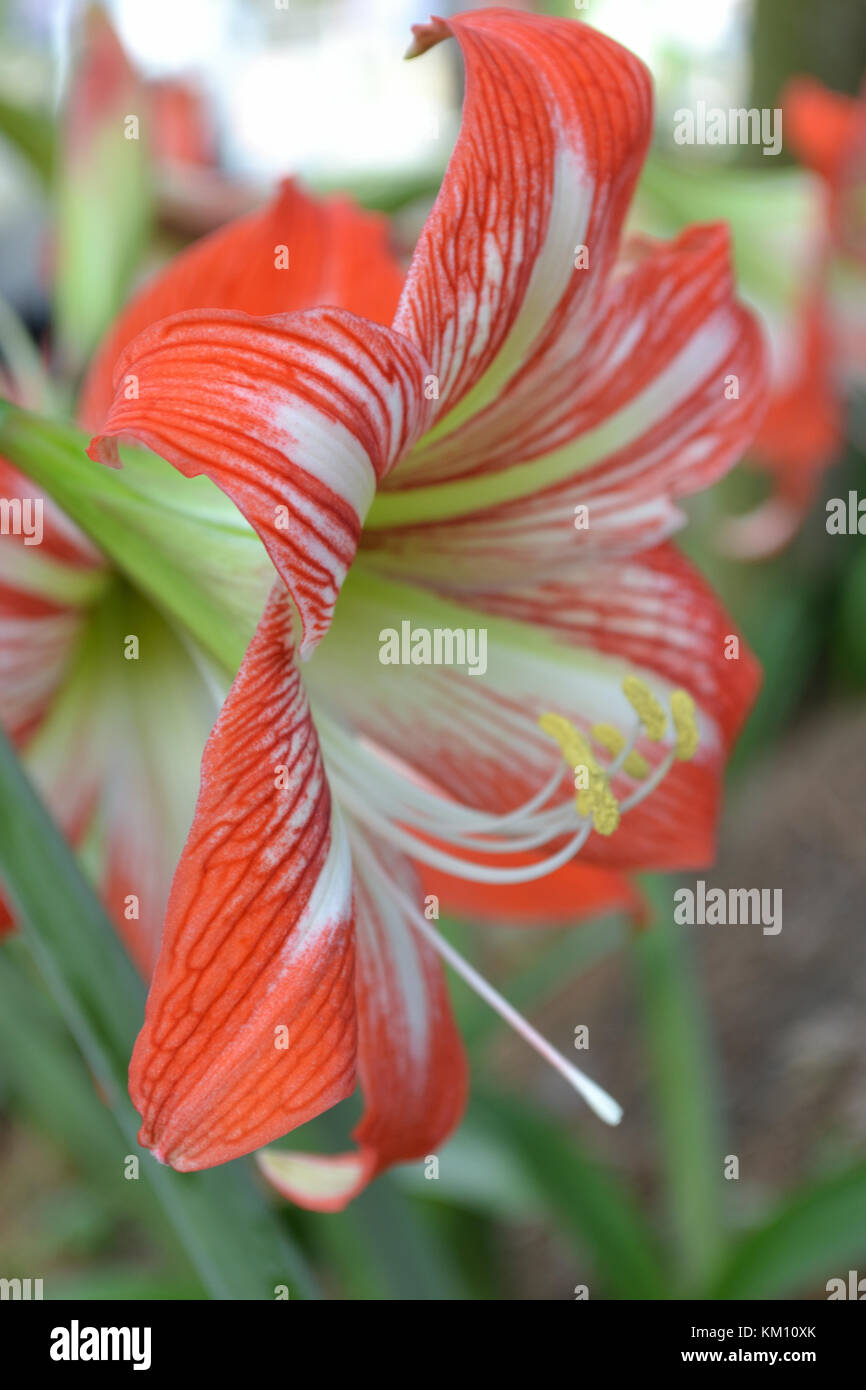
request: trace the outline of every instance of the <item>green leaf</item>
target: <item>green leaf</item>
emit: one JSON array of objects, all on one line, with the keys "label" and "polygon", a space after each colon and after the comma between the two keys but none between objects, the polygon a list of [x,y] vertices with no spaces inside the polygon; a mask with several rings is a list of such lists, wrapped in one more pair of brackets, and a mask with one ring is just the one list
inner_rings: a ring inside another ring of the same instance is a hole
[{"label": "green leaf", "polygon": [[44,182],[49,181],[54,161],[54,132],[52,120],[43,112],[11,102],[7,99],[0,98],[0,132],[23,156]]},{"label": "green leaf", "polygon": [[694,984],[691,964],[672,918],[672,895],[667,880],[648,876],[641,881],[656,914],[652,926],[635,939],[633,954],[644,1007],[645,1029],[653,1072],[668,1201],[681,1276],[690,1294],[702,1282],[719,1257],[722,1241],[722,1213],[725,1194],[722,1160],[723,1155],[708,1038]]},{"label": "green leaf", "polygon": [[148,150],[147,97],[142,83],[128,61],[105,14],[96,8],[85,11],[73,29],[71,70],[61,123],[55,164],[56,216],[55,331],[60,361],[71,377],[80,372],[126,300],[149,237],[152,214],[151,165]]},{"label": "green leaf", "polygon": [[866,547],[855,551],[847,572],[843,577],[834,627],[834,665],[847,684],[861,692],[866,686]]},{"label": "green leaf", "polygon": [[761,1299],[791,1296],[818,1281],[824,1285],[832,1277],[847,1277],[849,1261],[866,1261],[866,1160],[797,1194],[781,1205],[769,1221],[744,1236],[732,1249],[708,1291],[708,1297],[722,1299]]},{"label": "green leaf", "polygon": [[[399,1189],[396,1174],[385,1173],[354,1199],[344,1211],[323,1216],[312,1212],[298,1212],[301,1228],[314,1233],[317,1244],[326,1250],[328,1273],[338,1275],[345,1297],[407,1301],[459,1301],[473,1297],[463,1269],[437,1230],[426,1205],[410,1200]],[[347,1132],[355,1127],[362,1110],[361,1095],[357,1094],[309,1122],[290,1136],[290,1148],[308,1152],[343,1152],[354,1146]]]},{"label": "green leaf", "polygon": [[[118,1128],[110,1109],[101,1100],[55,1005],[39,984],[23,942],[12,937],[0,950],[0,1075],[6,1090],[29,1119],[62,1146],[79,1168],[100,1183],[102,1205],[109,1210],[128,1209],[128,1199],[138,1186],[132,1182],[111,1183],[107,1180],[117,1175]],[[159,1214],[154,1200],[150,1209]],[[134,1199],[141,1206],[141,1196]]]},{"label": "green leaf", "polygon": [[202,1296],[194,1282],[170,1279],[123,1266],[102,1267],[98,1266],[80,1274],[52,1275],[45,1281],[45,1301],[78,1302],[109,1302],[126,1301],[137,1302],[197,1300]]},{"label": "green leaf", "polygon": [[[530,1109],[525,1102],[518,1103],[485,1093],[479,1100],[479,1110],[488,1112],[489,1122],[497,1126],[511,1152],[520,1160],[560,1233],[571,1239],[579,1252],[588,1256],[609,1294],[624,1300],[657,1300],[672,1297],[670,1280],[636,1202],[622,1184],[598,1162],[587,1155],[558,1126]],[[580,1268],[576,1282],[588,1284],[587,1270]]]},{"label": "green leaf", "polygon": [[0,351],[6,371],[15,385],[16,391],[21,399],[44,410],[53,409],[53,390],[38,348],[12,305],[0,295]]},{"label": "green leaf", "polygon": [[472,1107],[454,1135],[438,1151],[439,1169],[436,1181],[426,1178],[423,1163],[399,1166],[393,1173],[393,1181],[406,1192],[434,1201],[443,1201],[478,1213],[509,1220],[536,1220],[544,1214],[545,1204],[519,1157],[503,1144],[500,1130],[484,1124]]},{"label": "green leaf", "polygon": [[202,1173],[181,1175],[160,1164],[137,1145],[138,1119],[126,1092],[126,1066],[143,1014],[144,991],[104,911],[82,875],[72,853],[33,790],[5,737],[0,736],[0,877],[35,962],[54,995],[90,1069],[119,1126],[116,1160],[117,1181],[122,1183],[126,1155],[138,1156],[141,1173],[155,1190],[191,1260],[213,1298],[239,1300],[272,1299],[277,1285],[288,1284],[292,1297],[315,1297],[315,1285],[303,1259],[286,1235],[276,1215],[267,1208],[243,1161]]}]

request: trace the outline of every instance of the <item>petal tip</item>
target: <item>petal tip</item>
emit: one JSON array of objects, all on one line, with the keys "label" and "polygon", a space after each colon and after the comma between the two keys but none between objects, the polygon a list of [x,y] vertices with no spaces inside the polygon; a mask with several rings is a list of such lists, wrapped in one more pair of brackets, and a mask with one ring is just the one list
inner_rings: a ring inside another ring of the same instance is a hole
[{"label": "petal tip", "polygon": [[120,469],[122,465],[116,439],[110,436],[102,435],[95,435],[86,450],[86,454],[92,461],[103,464],[111,468]]},{"label": "petal tip", "polygon": [[411,26],[413,37],[412,42],[403,57],[408,60],[420,56],[434,46],[450,36],[450,28],[446,20],[436,16],[432,16],[429,22]]},{"label": "petal tip", "polygon": [[322,1155],[266,1148],[256,1152],[256,1163],[265,1181],[284,1199],[304,1208],[324,1212],[338,1212],[343,1210],[374,1176],[375,1166],[370,1155],[361,1153],[349,1153],[337,1155]]}]

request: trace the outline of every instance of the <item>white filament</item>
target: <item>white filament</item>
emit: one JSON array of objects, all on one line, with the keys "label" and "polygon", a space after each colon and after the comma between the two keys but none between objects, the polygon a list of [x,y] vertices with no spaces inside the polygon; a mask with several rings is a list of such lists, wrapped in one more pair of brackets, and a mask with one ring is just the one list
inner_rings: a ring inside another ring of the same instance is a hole
[{"label": "white filament", "polygon": [[380,878],[389,896],[400,903],[415,928],[448,965],[541,1056],[561,1074],[602,1120],[611,1125],[618,1125],[623,1115],[622,1107],[601,1087],[567,1059],[545,1038],[468,962],[440,935],[415,904],[387,878],[377,861],[365,848],[362,842],[350,832],[353,854],[364,861],[365,868]]}]

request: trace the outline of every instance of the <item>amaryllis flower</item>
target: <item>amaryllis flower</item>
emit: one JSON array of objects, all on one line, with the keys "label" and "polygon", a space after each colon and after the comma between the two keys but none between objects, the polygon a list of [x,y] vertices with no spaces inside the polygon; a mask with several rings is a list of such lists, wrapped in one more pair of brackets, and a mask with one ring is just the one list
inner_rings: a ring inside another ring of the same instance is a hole
[{"label": "amaryllis flower", "polygon": [[791,541],[814,502],[821,478],[840,453],[845,433],[846,396],[866,380],[866,217],[863,210],[866,193],[866,100],[833,92],[811,78],[796,78],[788,84],[782,96],[787,146],[817,178],[817,217],[800,219],[804,237],[802,277],[798,301],[772,336],[772,390],[768,409],[750,456],[772,481],[772,492],[764,504],[725,527],[725,547],[740,557],[767,555]]},{"label": "amaryllis flower", "polygon": [[[461,134],[392,313],[334,307],[331,284],[318,286],[318,307],[285,313],[281,287],[316,264],[315,243],[278,236],[266,217],[227,230],[153,288],[118,326],[111,348],[141,328],[114,365],[114,397],[90,455],[116,464],[118,436],[137,439],[189,476],[205,474],[230,496],[261,538],[277,572],[272,594],[206,747],[196,815],[173,883],[160,954],[129,1078],[145,1145],[181,1171],[216,1165],[269,1143],[361,1088],[367,1101],[354,1152],[332,1157],[267,1151],[262,1166],[284,1194],[309,1207],[339,1209],[385,1166],[435,1151],[460,1119],[467,1071],[438,956],[443,954],[505,1013],[509,1009],[437,936],[432,892],[461,882],[493,904],[511,890],[575,904],[583,874],[702,864],[711,853],[724,757],[755,692],[756,668],[711,593],[667,541],[681,519],[675,499],[714,480],[736,461],[756,429],[764,402],[763,350],[754,319],[734,300],[725,230],[717,225],[691,228],[671,244],[621,241],[621,227],[651,134],[651,83],[640,61],[580,23],[490,9],[416,27],[414,55],[453,35],[467,67]],[[424,634],[486,634],[485,668],[424,663]],[[355,243],[352,276],[382,311],[393,285]],[[513,1019],[609,1119],[616,1106],[517,1019]],[[408,665],[380,660],[392,633],[409,642]],[[87,392],[89,417],[104,389],[100,379]]]},{"label": "amaryllis flower", "polygon": [[832,244],[838,250],[857,259],[866,267],[866,118],[866,79],[857,98],[831,90],[813,78],[799,77],[789,83],[782,96],[787,138],[799,160],[823,179],[828,199],[828,222]]}]

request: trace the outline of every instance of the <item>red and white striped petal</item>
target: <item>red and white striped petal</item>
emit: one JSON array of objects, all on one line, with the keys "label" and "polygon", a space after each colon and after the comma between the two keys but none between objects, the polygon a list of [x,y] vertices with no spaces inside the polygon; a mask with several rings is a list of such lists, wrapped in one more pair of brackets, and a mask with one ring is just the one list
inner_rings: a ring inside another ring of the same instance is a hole
[{"label": "red and white striped petal", "polygon": [[254,315],[266,315],[334,305],[386,325],[391,322],[403,281],[402,272],[388,249],[386,219],[358,208],[346,197],[319,200],[288,179],[265,207],[233,221],[184,250],[138,292],[120,316],[94,358],[83,387],[78,417],[86,428],[97,431],[113,401],[113,369],[122,350],[147,326],[176,313],[202,308],[231,309]]},{"label": "red and white striped petal", "polygon": [[[316,706],[463,806],[499,815],[515,811],[539,793],[558,768],[559,752],[537,726],[539,715],[552,709],[586,731],[598,722],[617,724],[627,736],[636,721],[620,686],[627,675],[641,676],[665,704],[672,688],[685,687],[697,702],[701,740],[695,759],[675,767],[645,802],[628,812],[610,838],[591,834],[581,857],[617,869],[679,867],[706,862],[711,856],[722,769],[729,746],[753,700],[758,679],[754,659],[742,643],[725,643],[737,631],[704,582],[671,547],[663,546],[624,561],[575,566],[567,578],[498,591],[466,593],[464,602],[381,578],[356,565],[337,612],[331,642],[322,645],[308,669],[308,684]],[[404,624],[430,633],[472,629],[486,633],[486,669],[473,675],[452,665],[393,665],[380,663],[381,635]],[[363,747],[345,765],[333,764],[332,781],[349,810],[360,810],[356,773]],[[654,768],[661,761],[662,747],[641,739],[637,746]],[[447,840],[448,804],[437,811],[438,841]],[[566,805],[571,789],[564,770],[553,803]],[[376,780],[367,775],[370,824],[377,807]],[[620,799],[636,790],[635,783],[621,776],[613,784]],[[406,852],[425,857],[397,828],[395,840]],[[349,689],[339,676],[349,663],[356,677]],[[411,828],[410,813],[399,818]]]},{"label": "red and white striped petal", "polygon": [[[416,54],[453,34],[460,44],[467,72],[462,128],[439,195],[420,237],[393,326],[417,344],[439,379],[439,418],[433,434],[392,478],[391,487],[462,473],[459,451],[443,442],[479,412],[499,414],[518,393],[527,397],[575,359],[591,329],[597,301],[615,256],[621,227],[651,133],[650,76],[640,61],[603,35],[577,22],[494,8],[414,27]],[[576,268],[576,247],[588,247],[589,265]]]},{"label": "red and white striped petal", "polygon": [[422,390],[427,368],[415,348],[395,333],[335,308],[262,318],[229,311],[193,311],[162,320],[139,335],[124,352],[115,369],[116,397],[101,432],[90,445],[89,456],[110,464],[118,460],[115,436],[134,436],[189,476],[207,475],[232,498],[260,536],[300,610],[304,632],[301,656],[306,656],[324,635],[377,483],[426,427],[432,406]]},{"label": "red and white striped petal", "polygon": [[[519,391],[490,415],[470,422],[453,437],[460,448],[464,478],[450,486],[413,488],[377,500],[364,539],[380,567],[432,582],[484,588],[530,577],[553,576],[578,557],[632,552],[664,541],[683,520],[675,499],[714,482],[738,460],[754,436],[767,403],[763,337],[754,316],[734,300],[728,233],[719,225],[691,228],[672,243],[632,242],[621,271],[609,284],[581,356],[561,375],[534,389],[532,401]],[[510,458],[525,460],[488,478],[485,472]],[[399,524],[409,508],[414,520]]]},{"label": "red and white striped petal", "polygon": [[[87,606],[103,585],[105,574],[101,559],[89,542],[39,489],[4,460],[0,458],[0,495],[9,507],[9,533],[0,537],[0,724],[17,743],[22,743],[39,724],[59,683],[80,633]],[[16,507],[31,536],[14,530]]]},{"label": "red and white striped petal", "polygon": [[422,887],[408,860],[351,826],[356,891],[358,1042],[358,1064],[366,1111],[353,1135],[358,1151],[334,1156],[268,1149],[259,1155],[260,1169],[281,1194],[301,1206],[326,1211],[341,1210],[367,1183],[389,1166],[434,1155],[460,1121],[465,1105],[468,1084],[466,1058],[453,1017],[440,961],[413,926],[405,906],[392,889],[422,912],[425,904]]},{"label": "red and white striped petal", "polygon": [[351,861],[347,839],[331,798],[307,701],[295,663],[291,605],[282,586],[276,587],[207,746],[194,822],[173,883],[161,952],[130,1070],[130,1094],[142,1117],[141,1142],[178,1170],[191,1170],[220,1164],[269,1142],[336,1103],[354,1090],[356,1045]]},{"label": "red and white striped petal", "polygon": [[23,743],[33,732],[43,717],[60,682],[80,630],[81,615],[65,604],[29,594],[0,580],[0,725],[16,743]]}]

